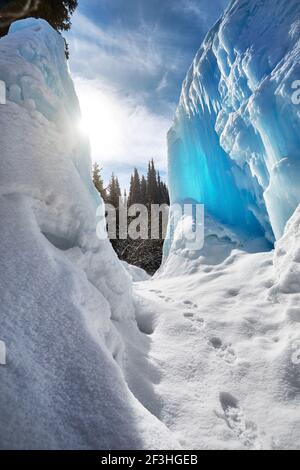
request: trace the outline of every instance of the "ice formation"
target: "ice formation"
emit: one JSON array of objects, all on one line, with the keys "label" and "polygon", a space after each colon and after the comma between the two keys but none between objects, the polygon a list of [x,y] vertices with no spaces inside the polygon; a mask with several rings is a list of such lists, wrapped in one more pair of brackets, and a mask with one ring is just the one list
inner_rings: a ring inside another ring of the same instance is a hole
[{"label": "ice formation", "polygon": [[196,56],[185,80],[173,127],[169,133],[169,175],[172,202],[192,201],[204,203],[206,211],[213,217],[252,238],[262,235],[271,242],[282,235],[286,223],[300,202],[300,96],[300,2],[296,0],[232,0],[223,16],[208,34]]},{"label": "ice formation", "polygon": [[135,309],[130,278],[114,253],[108,240],[99,240],[96,236],[96,208],[101,202],[91,182],[91,164],[87,139],[79,132],[78,123],[80,116],[79,105],[66,64],[63,39],[45,21],[28,19],[14,24],[8,36],[0,40],[0,80],[6,84],[6,104],[0,105],[0,216],[1,220],[0,241],[1,272],[0,277],[0,335],[2,347],[0,377],[0,448],[5,449],[68,449],[172,448],[178,445],[165,426],[142,406],[129,390],[125,378],[131,363],[127,356],[127,342],[137,350],[144,345],[135,320]]}]

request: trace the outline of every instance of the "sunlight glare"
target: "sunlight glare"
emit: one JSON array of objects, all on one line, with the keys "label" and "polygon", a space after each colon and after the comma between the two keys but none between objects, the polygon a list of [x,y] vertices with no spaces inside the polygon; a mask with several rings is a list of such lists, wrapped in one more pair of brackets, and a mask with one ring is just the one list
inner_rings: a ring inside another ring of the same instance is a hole
[{"label": "sunlight glare", "polygon": [[82,117],[80,124],[80,130],[89,137],[92,149],[103,154],[110,154],[120,146],[121,136],[121,129],[118,123],[116,106],[110,97],[106,97],[105,94],[98,89],[87,88],[83,87],[80,91],[79,95]]}]

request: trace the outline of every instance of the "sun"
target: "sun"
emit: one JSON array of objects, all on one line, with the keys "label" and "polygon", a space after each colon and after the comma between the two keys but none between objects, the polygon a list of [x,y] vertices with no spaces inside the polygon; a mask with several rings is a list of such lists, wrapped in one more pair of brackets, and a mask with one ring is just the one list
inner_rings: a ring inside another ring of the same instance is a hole
[{"label": "sun", "polygon": [[85,85],[81,87],[78,93],[80,104],[82,117],[79,125],[81,132],[89,136],[92,150],[99,154],[111,154],[121,146],[122,134],[122,129],[119,123],[117,107],[113,100],[103,92],[97,88],[93,89],[93,87]]}]

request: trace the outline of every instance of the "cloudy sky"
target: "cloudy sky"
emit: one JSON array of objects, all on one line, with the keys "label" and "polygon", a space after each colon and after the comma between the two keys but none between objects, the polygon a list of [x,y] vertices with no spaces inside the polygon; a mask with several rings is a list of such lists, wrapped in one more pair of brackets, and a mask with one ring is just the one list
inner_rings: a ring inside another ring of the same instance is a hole
[{"label": "cloudy sky", "polygon": [[73,18],[72,30],[66,35],[71,51],[70,66],[79,96],[83,114],[83,129],[90,134],[93,160],[100,162],[106,179],[113,170],[119,176],[122,186],[128,186],[128,176],[134,166],[144,170],[148,160],[153,157],[164,176],[167,162],[166,134],[172,122],[175,109],[179,99],[182,82],[191,63],[207,31],[216,22],[229,0],[79,0],[79,7]]}]

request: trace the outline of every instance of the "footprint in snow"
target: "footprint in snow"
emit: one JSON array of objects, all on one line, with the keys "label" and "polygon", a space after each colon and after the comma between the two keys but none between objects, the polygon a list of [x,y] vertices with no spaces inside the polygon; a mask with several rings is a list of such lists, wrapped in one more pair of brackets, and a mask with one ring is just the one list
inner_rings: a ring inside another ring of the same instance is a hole
[{"label": "footprint in snow", "polygon": [[230,364],[234,364],[237,359],[234,349],[232,348],[230,344],[223,344],[222,340],[218,337],[213,337],[209,338],[209,343],[216,351],[218,356],[222,358],[226,363]]},{"label": "footprint in snow", "polygon": [[189,300],[184,300],[183,303],[185,307],[193,309],[197,309],[198,307],[198,305],[194,303]]},{"label": "footprint in snow", "polygon": [[211,344],[215,349],[221,349],[223,345],[221,339],[217,337],[213,337],[209,340]]},{"label": "footprint in snow", "polygon": [[150,290],[151,293],[155,293],[159,298],[167,302],[175,302],[170,297],[166,297],[165,294],[164,296],[161,290],[153,289]]},{"label": "footprint in snow", "polygon": [[160,298],[166,302],[169,303],[175,302],[174,301],[172,298],[164,296],[165,295],[159,295],[159,299]]},{"label": "footprint in snow", "polygon": [[220,416],[225,420],[227,425],[232,431],[234,433],[235,437],[239,439],[245,447],[246,447],[258,450],[263,448],[262,447],[258,440],[258,432],[257,427],[255,423],[247,420],[246,419],[237,399],[229,393],[225,392],[221,392],[219,396],[220,403],[224,414]]},{"label": "footprint in snow", "polygon": [[189,312],[185,312],[184,315],[185,318],[192,319],[194,317],[194,313],[190,311]]},{"label": "footprint in snow", "polygon": [[240,291],[237,289],[228,289],[225,294],[226,297],[230,298],[237,297],[239,295]]},{"label": "footprint in snow", "polygon": [[199,317],[195,315],[195,313],[191,311],[186,311],[188,312],[184,312],[183,315],[186,319],[192,322],[195,327],[199,327],[203,328],[204,324],[205,324],[204,319]]}]

